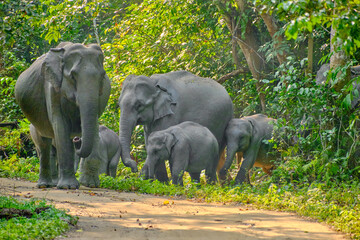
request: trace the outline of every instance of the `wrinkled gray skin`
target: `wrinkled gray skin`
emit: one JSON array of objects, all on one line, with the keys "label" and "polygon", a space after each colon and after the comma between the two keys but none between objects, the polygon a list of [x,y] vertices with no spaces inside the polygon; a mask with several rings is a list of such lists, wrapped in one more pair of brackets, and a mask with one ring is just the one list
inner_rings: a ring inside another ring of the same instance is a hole
[{"label": "wrinkled gray skin", "polygon": [[[150,77],[129,75],[124,82],[122,90],[119,100],[119,105],[121,109],[120,124],[120,141],[122,148],[122,159],[125,165],[132,168],[133,173],[137,171],[136,162],[130,158],[130,143],[132,132],[136,125],[144,125],[145,137],[145,144],[147,144],[147,138],[152,132],[166,129],[185,121],[192,121],[200,124],[208,128],[215,136],[219,145],[220,152],[224,148],[225,144],[224,135],[225,128],[233,114],[233,107],[232,102],[226,90],[218,83],[211,79],[202,78],[185,71],[178,71],[162,74],[155,74]],[[155,170],[155,175],[158,180],[163,181],[168,181],[165,165],[162,161]]]},{"label": "wrinkled gray skin", "polygon": [[[316,84],[318,85],[323,84],[326,82],[328,73],[329,73],[330,69],[330,64],[323,64],[317,72],[316,77]],[[360,75],[360,65],[356,66],[351,67],[351,78],[359,77]],[[351,102],[351,108],[353,108],[359,105],[360,96],[356,97],[354,97],[354,98]],[[357,89],[358,93],[360,93],[360,83],[357,83],[355,80],[353,83],[353,89]]]},{"label": "wrinkled gray skin", "polygon": [[[56,186],[61,189],[75,189],[79,187],[79,182],[75,179],[74,166],[74,155],[75,149],[71,139],[77,136],[82,136],[82,143],[77,144],[76,153],[81,157],[88,157],[92,150],[95,138],[98,133],[98,119],[104,110],[110,94],[110,82],[103,68],[103,54],[101,48],[94,44],[87,46],[67,42],[60,44],[57,48],[53,48],[47,53],[40,57],[25,71],[19,76],[15,88],[15,97],[23,112],[35,128],[34,137],[36,146],[39,150],[40,164],[40,174],[37,186],[41,188]],[[56,149],[59,169],[59,179],[57,185],[53,179],[51,171],[50,151],[53,138]]]},{"label": "wrinkled gray skin", "polygon": [[[52,145],[50,149],[50,161],[49,166],[50,172],[52,179],[54,185],[56,185],[58,181],[58,162],[56,156],[56,152],[55,143],[56,142],[52,141]],[[33,124],[30,124],[30,135],[35,145],[38,156],[41,154],[39,146],[41,145],[42,139],[40,135],[37,132]],[[75,171],[76,173],[76,169],[75,167]]]},{"label": "wrinkled gray skin", "polygon": [[163,163],[168,159],[171,169],[172,183],[182,185],[183,183],[183,175],[185,171],[189,172],[192,179],[197,182],[200,182],[200,173],[204,168],[208,183],[215,183],[217,179],[216,173],[216,169],[219,157],[219,153],[218,142],[212,133],[205,127],[193,122],[187,121],[163,130],[151,133],[148,139],[148,143],[146,147],[147,151],[147,158],[140,174],[146,178],[154,178],[155,170],[158,164]]},{"label": "wrinkled gray skin", "polygon": [[104,173],[115,178],[118,164],[120,159],[121,148],[118,136],[115,132],[105,126],[99,125],[99,138],[97,143],[94,147],[92,152],[89,157],[80,159],[80,170],[81,174],[79,179],[81,184],[90,187],[98,187],[100,184],[99,175]]},{"label": "wrinkled gray skin", "polygon": [[243,160],[239,171],[234,182],[240,184],[246,181],[250,184],[248,177],[249,171],[253,166],[260,167],[269,175],[274,165],[273,161],[276,156],[270,152],[274,151],[269,143],[263,142],[272,138],[273,126],[272,122],[277,121],[262,114],[257,114],[255,115],[249,116],[238,119],[232,119],[229,123],[226,129],[227,156],[225,164],[219,173],[221,179],[225,179],[227,172],[231,165],[236,152],[243,152]]}]

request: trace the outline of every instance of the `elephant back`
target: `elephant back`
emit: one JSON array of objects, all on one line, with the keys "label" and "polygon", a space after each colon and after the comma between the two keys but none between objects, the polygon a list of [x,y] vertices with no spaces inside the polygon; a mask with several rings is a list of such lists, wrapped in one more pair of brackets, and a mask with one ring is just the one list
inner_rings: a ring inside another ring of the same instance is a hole
[{"label": "elephant back", "polygon": [[214,135],[219,143],[220,144],[223,140],[224,131],[227,124],[233,116],[233,106],[231,98],[223,86],[212,79],[199,77],[186,71],[178,71],[162,74],[157,74],[150,77],[156,80],[158,87],[164,91],[168,92],[173,100],[173,111],[175,112],[176,124],[186,121],[192,121],[200,124],[208,128]]}]

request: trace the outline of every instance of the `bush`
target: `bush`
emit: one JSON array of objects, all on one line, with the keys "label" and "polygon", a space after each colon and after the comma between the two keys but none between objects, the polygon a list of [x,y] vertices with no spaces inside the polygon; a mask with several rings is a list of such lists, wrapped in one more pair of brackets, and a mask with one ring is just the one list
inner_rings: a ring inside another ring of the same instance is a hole
[{"label": "bush", "polygon": [[28,120],[24,119],[16,124],[20,127],[17,129],[11,129],[6,127],[0,128],[0,132],[2,136],[0,139],[0,159],[4,158],[8,158],[15,154],[19,157],[31,157],[36,156],[35,146],[34,145],[30,138],[29,128],[30,124]]},{"label": "bush", "polygon": [[0,239],[53,239],[68,230],[70,225],[76,225],[78,219],[77,217],[73,217],[49,205],[43,200],[37,200],[33,199],[29,201],[21,201],[11,197],[0,196],[0,210],[5,208],[10,209],[17,209],[26,210],[32,216],[24,217],[13,217],[7,220],[4,218],[0,218]]}]

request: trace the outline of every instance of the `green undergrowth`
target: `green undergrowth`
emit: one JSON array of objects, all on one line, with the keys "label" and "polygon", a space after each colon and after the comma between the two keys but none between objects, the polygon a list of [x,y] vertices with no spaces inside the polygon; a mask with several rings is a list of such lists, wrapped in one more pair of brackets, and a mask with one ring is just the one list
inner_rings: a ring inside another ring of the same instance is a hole
[{"label": "green undergrowth", "polygon": [[20,200],[10,197],[0,196],[0,212],[4,209],[17,209],[24,210],[28,213],[28,217],[13,217],[8,219],[4,218],[0,218],[0,239],[54,239],[55,237],[60,235],[69,229],[69,225],[76,225],[78,218],[70,216],[63,211],[57,209],[52,206],[47,204],[45,200],[38,200],[32,199],[27,201],[25,200]]},{"label": "green undergrowth", "polygon": [[15,154],[12,155],[12,156],[6,159],[4,159],[0,160],[0,177],[9,178],[18,178],[25,179],[31,181],[36,181],[38,180],[39,170],[39,159],[36,157],[25,158],[19,157]]},{"label": "green undergrowth", "polygon": [[245,184],[241,186],[237,186],[232,184],[228,186],[196,184],[185,179],[183,187],[174,185],[161,183],[158,181],[143,180],[135,176],[129,177],[120,176],[116,178],[103,175],[100,178],[102,188],[113,189],[118,191],[135,192],[165,196],[170,196],[187,198],[201,200],[208,202],[236,203],[245,204],[249,204],[260,209],[277,210],[296,213],[299,215],[313,218],[320,222],[324,222],[332,226],[336,229],[350,235],[352,239],[360,239],[360,182],[355,182],[348,184],[340,184],[326,185],[322,183],[314,183],[302,186],[290,184],[284,185],[278,185],[273,183],[269,180],[252,186]]}]

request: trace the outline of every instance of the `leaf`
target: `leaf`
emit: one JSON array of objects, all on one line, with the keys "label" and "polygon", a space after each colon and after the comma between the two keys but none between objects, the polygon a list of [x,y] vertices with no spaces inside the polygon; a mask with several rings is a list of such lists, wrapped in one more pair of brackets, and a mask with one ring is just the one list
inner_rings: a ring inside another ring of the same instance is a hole
[{"label": "leaf", "polygon": [[349,94],[351,93],[347,94],[342,103],[342,104],[346,109],[350,109],[351,107],[351,94]]}]

